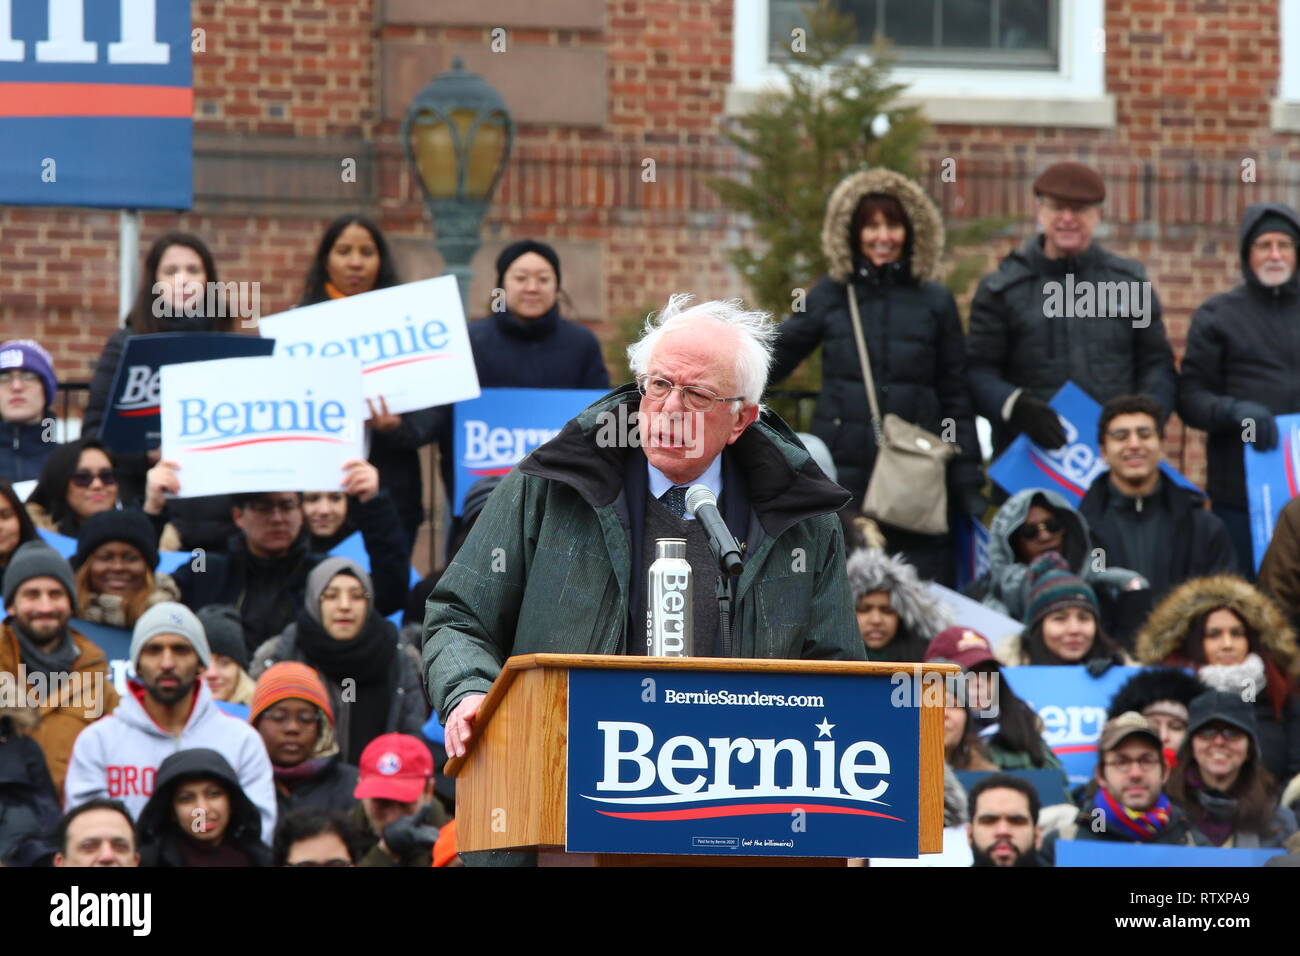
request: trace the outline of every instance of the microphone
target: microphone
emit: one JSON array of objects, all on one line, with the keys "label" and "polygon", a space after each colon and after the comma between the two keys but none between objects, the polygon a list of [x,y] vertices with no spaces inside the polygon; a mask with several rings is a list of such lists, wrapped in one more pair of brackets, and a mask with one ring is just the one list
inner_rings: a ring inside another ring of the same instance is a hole
[{"label": "microphone", "polygon": [[710,547],[724,573],[738,576],[743,569],[739,547],[726,525],[718,510],[716,497],[706,484],[695,484],[688,489],[685,499],[686,508],[700,522],[707,534]]}]

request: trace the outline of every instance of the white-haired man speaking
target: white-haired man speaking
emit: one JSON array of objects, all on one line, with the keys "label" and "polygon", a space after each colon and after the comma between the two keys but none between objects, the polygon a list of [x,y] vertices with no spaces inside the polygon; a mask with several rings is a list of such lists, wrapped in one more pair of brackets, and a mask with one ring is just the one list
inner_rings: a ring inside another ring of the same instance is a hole
[{"label": "white-haired man speaking", "polygon": [[[636,383],[623,386],[593,404],[514,468],[494,491],[474,528],[427,602],[422,667],[430,697],[446,726],[447,752],[463,755],[482,699],[509,655],[544,653],[644,654],[646,576],[658,537],[684,537],[693,571],[694,654],[751,658],[865,659],[846,580],[842,535],[836,512],[851,496],[822,473],[782,420],[761,409],[773,331],[766,314],[746,311],[737,300],[689,306],[690,296],[678,295],[648,321],[642,338],[627,350]],[[733,583],[728,628],[723,627],[715,584],[719,571],[702,528],[684,512],[684,490],[695,483],[707,484],[719,499],[719,510],[742,550],[744,570]]]}]

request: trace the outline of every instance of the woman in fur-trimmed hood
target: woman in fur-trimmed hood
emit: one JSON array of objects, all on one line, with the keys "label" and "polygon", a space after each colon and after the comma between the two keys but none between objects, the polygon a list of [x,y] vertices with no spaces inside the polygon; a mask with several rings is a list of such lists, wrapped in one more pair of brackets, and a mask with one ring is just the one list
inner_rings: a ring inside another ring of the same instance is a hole
[{"label": "woman in fur-trimmed hood", "polygon": [[1260,591],[1236,575],[1216,575],[1190,580],[1173,590],[1153,611],[1136,638],[1136,655],[1143,664],[1164,664],[1194,669],[1199,680],[1209,688],[1247,695],[1255,700],[1260,745],[1265,764],[1276,779],[1285,780],[1300,771],[1300,708],[1295,681],[1300,662],[1296,634],[1278,607]]},{"label": "woman in fur-trimmed hood", "polygon": [[868,661],[922,662],[930,640],[950,624],[948,612],[930,593],[914,568],[896,556],[891,556],[879,549],[860,549],[853,552],[847,563],[847,576],[865,646]]},{"label": "woman in fur-trimmed hood", "polygon": [[[982,515],[985,507],[973,407],[965,376],[967,354],[954,297],[936,280],[945,234],[937,209],[917,183],[888,169],[870,169],[849,175],[834,190],[828,202],[821,241],[829,272],[809,291],[804,307],[783,321],[775,343],[770,385],[780,382],[822,345],[822,386],[810,430],[829,447],[841,484],[861,502],[875,465],[877,450],[847,295],[856,300],[881,416],[891,413],[956,443],[961,450],[948,464],[949,509]],[[953,562],[950,535],[919,535],[882,525],[890,550],[903,552],[924,578],[951,584]]]}]

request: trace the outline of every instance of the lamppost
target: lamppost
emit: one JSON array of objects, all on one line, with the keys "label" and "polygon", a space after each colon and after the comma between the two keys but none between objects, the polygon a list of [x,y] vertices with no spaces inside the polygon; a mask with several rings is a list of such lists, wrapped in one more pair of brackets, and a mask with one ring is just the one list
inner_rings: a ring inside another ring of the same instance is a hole
[{"label": "lamppost", "polygon": [[515,126],[503,99],[480,75],[464,72],[462,59],[456,57],[451,70],[436,77],[414,97],[403,120],[401,135],[409,162],[422,189],[436,232],[436,245],[450,273],[456,276],[467,313],[472,257],[480,245],[479,230],[493,192],[503,172],[511,150]]}]

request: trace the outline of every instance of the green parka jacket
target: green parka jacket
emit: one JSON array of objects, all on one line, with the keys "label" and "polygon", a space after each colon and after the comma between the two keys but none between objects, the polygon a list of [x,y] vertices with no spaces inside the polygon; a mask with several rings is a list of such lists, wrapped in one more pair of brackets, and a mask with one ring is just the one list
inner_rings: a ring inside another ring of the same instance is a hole
[{"label": "green parka jacket", "polygon": [[[610,439],[639,407],[636,385],[625,385],[595,402],[514,468],[492,494],[466,542],[442,576],[426,606],[422,659],[428,695],[443,721],[464,695],[487,692],[508,656],[535,653],[625,653],[630,620],[631,526],[623,479],[628,455],[643,456],[640,450]],[[745,658],[865,660],[847,583],[842,532],[835,512],[850,500],[847,492],[826,478],[780,417],[766,412],[725,451],[744,477],[751,508],[743,572],[735,582],[732,623],[734,656]]]}]

